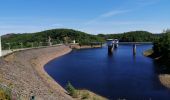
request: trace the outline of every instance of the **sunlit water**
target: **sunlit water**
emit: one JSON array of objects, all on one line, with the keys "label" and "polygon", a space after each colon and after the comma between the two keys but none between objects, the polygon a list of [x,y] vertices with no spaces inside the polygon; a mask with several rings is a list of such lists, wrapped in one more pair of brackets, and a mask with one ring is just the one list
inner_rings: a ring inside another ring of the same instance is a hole
[{"label": "sunlit water", "polygon": [[150,45],[137,45],[137,52],[136,56],[133,56],[132,49],[132,45],[120,45],[118,49],[114,51],[113,55],[108,55],[107,51],[107,47],[100,48],[94,49],[74,50],[70,53],[54,60],[48,63],[45,67],[45,69],[51,77],[53,77],[61,86],[65,87],[68,81],[75,87],[82,89],[87,89],[110,99],[117,100],[117,99],[138,100],[170,100],[170,91],[161,85],[159,81],[158,76],[155,71],[155,67],[157,66],[152,59],[147,57],[143,56],[142,52],[153,47]]}]

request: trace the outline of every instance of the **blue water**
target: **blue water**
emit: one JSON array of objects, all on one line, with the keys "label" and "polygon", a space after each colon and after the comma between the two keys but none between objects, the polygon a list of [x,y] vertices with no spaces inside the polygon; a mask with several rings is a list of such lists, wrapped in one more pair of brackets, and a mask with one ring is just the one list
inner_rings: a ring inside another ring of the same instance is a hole
[{"label": "blue water", "polygon": [[132,50],[132,45],[121,45],[114,51],[113,55],[108,55],[107,51],[107,47],[92,49],[74,50],[70,53],[59,58],[53,60],[47,64],[46,63],[45,69],[49,75],[55,79],[61,86],[65,87],[68,81],[75,87],[77,88],[90,90],[96,93],[113,100],[121,99],[134,100],[170,100],[170,91],[161,85],[159,81],[158,76],[155,70],[155,67],[158,66],[153,60],[142,55],[142,52],[152,47],[152,45],[137,45],[137,52],[136,56],[133,55]]}]

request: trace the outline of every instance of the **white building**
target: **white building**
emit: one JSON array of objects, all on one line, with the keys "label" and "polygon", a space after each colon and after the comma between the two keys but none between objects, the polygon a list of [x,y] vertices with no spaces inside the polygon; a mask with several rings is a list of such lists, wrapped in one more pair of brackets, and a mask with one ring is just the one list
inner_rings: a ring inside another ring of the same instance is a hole
[{"label": "white building", "polygon": [[74,45],[76,42],[75,40],[72,41]]}]

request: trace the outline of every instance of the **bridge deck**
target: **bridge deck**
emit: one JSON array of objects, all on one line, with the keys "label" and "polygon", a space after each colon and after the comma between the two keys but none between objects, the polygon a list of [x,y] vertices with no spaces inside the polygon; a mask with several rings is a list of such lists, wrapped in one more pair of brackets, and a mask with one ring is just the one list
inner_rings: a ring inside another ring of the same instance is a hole
[{"label": "bridge deck", "polygon": [[153,44],[153,42],[120,42],[118,43],[112,43],[115,44]]}]

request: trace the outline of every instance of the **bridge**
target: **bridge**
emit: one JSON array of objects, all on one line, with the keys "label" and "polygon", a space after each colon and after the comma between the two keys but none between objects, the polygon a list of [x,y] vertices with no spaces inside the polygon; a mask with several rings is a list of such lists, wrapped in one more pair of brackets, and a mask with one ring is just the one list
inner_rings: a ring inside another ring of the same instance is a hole
[{"label": "bridge", "polygon": [[154,44],[151,42],[120,42],[118,43],[112,43],[115,44]]},{"label": "bridge", "polygon": [[131,44],[133,46],[133,50],[132,48],[133,51],[133,54],[136,55],[136,51],[137,45],[144,44],[154,44],[151,42],[119,42],[119,40],[117,39],[107,39],[108,53],[112,54],[115,48],[118,48],[119,44],[121,45],[125,45],[129,44],[127,45]]}]

